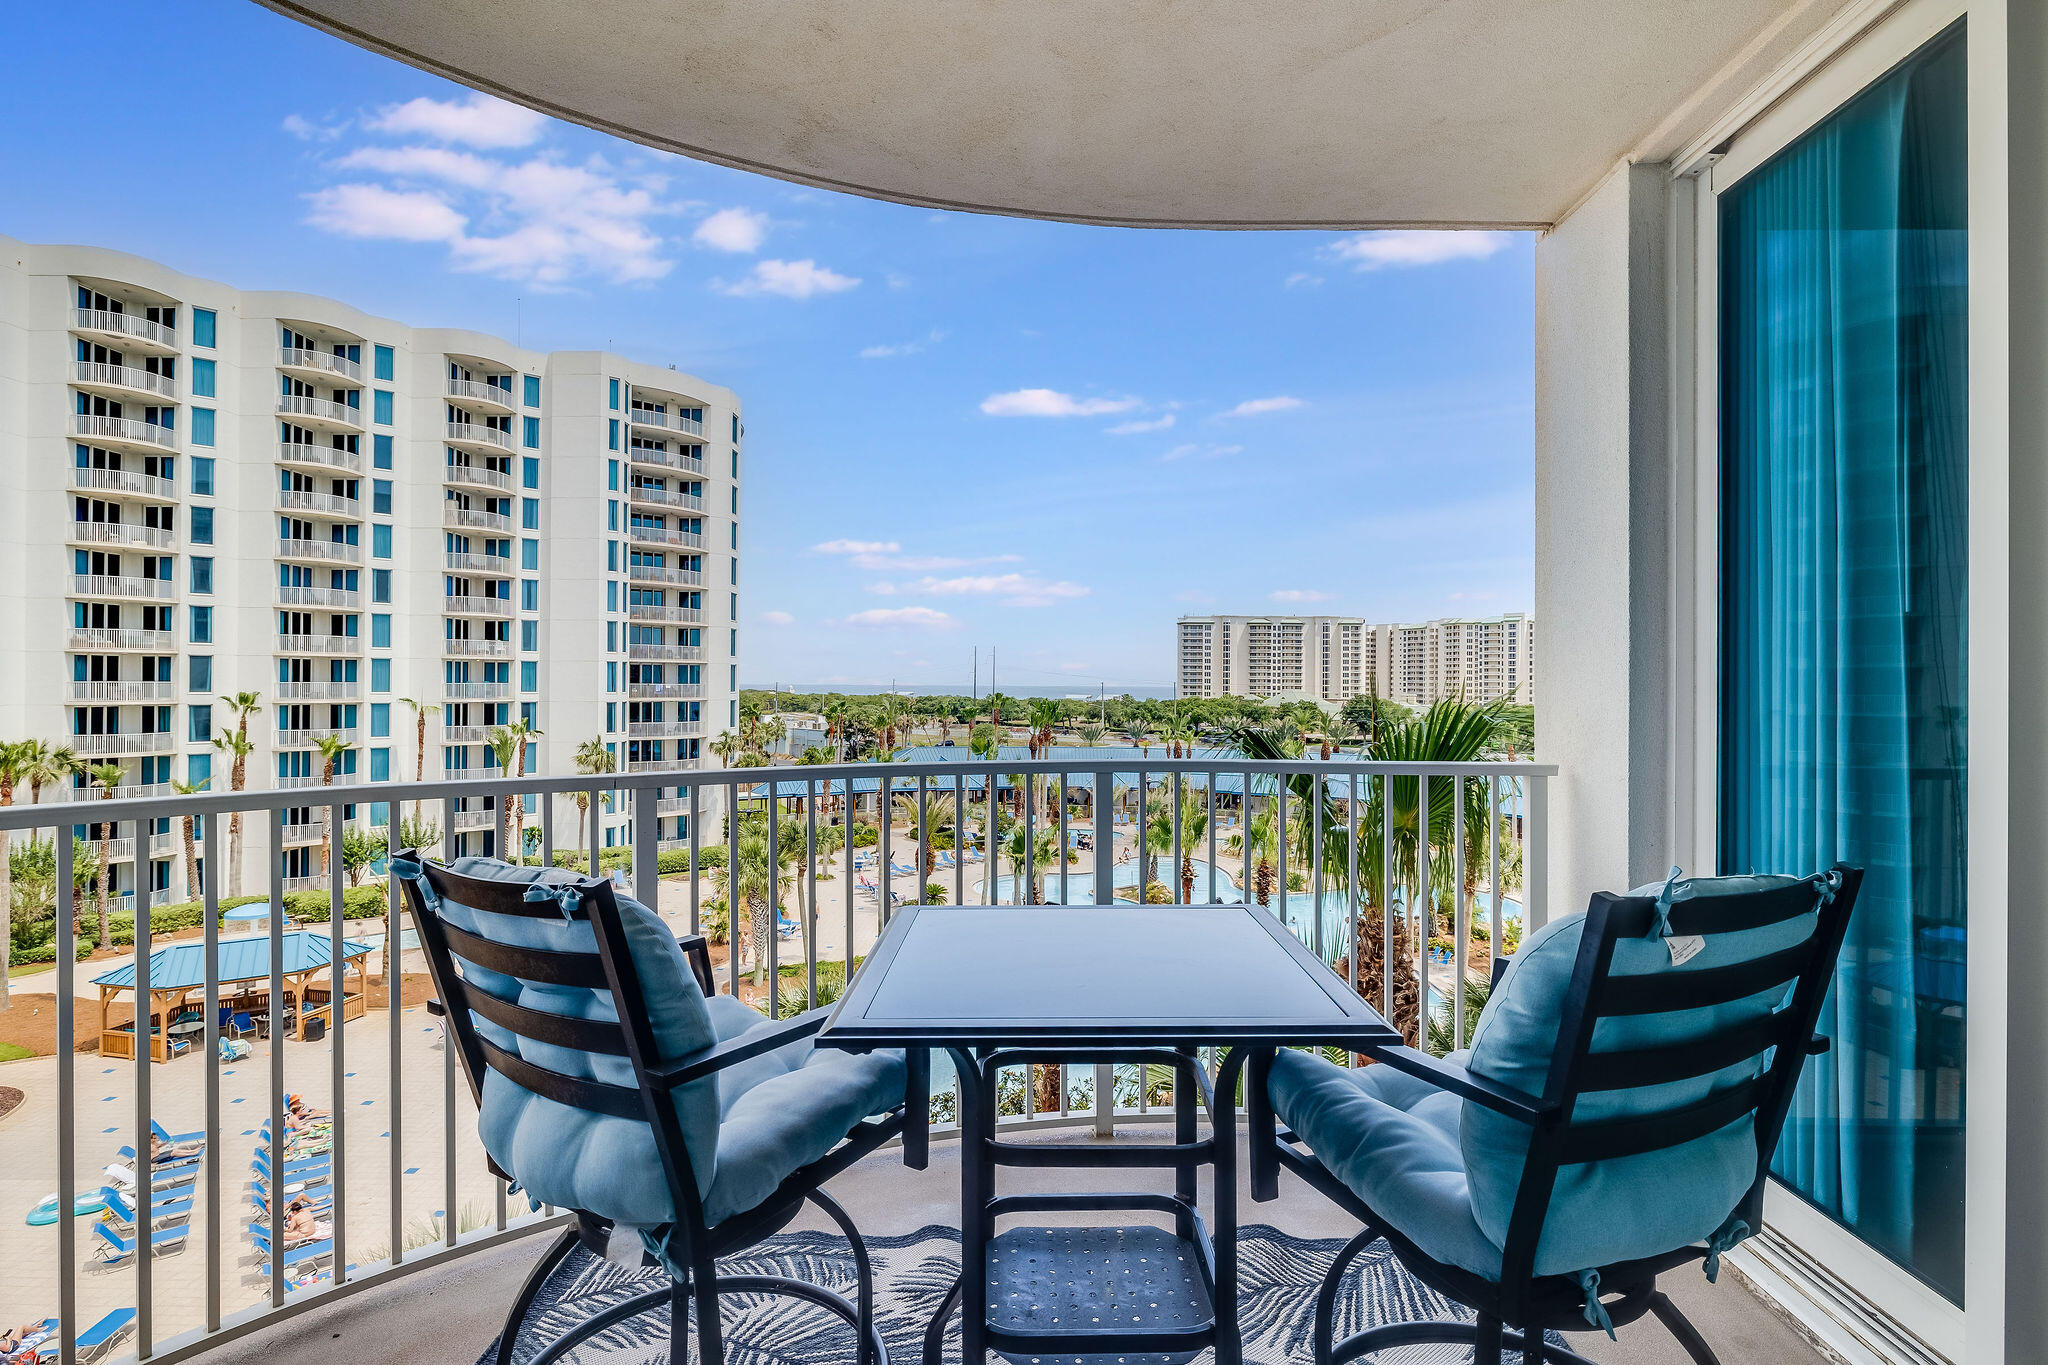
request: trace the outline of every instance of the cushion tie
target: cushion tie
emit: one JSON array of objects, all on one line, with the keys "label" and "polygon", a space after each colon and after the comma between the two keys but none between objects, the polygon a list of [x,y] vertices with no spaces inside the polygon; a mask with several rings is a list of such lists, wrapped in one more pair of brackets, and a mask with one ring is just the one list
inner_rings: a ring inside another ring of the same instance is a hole
[{"label": "cushion tie", "polygon": [[1745,1221],[1731,1216],[1731,1220],[1708,1241],[1707,1252],[1703,1265],[1704,1272],[1710,1283],[1716,1283],[1721,1257],[1738,1243],[1752,1234]]},{"label": "cushion tie", "polygon": [[527,886],[522,898],[524,902],[535,903],[552,901],[556,904],[565,920],[573,919],[580,906],[581,891],[573,884],[550,884],[535,882]]},{"label": "cushion tie", "polygon": [[1835,898],[1844,882],[1839,869],[1831,869],[1814,878],[1818,898],[1816,909],[1825,909]]},{"label": "cushion tie", "polygon": [[417,860],[393,856],[389,864],[391,872],[407,881],[416,883],[424,901],[430,910],[438,916],[441,912],[440,898],[430,882],[424,877],[424,865]]},{"label": "cushion tie", "polygon": [[1653,923],[1646,937],[1657,938],[1668,937],[1670,932],[1669,919],[1672,905],[1676,902],[1691,899],[1695,890],[1690,882],[1682,881],[1682,869],[1674,864],[1656,900]]},{"label": "cushion tie", "polygon": [[1600,1276],[1597,1270],[1588,1269],[1577,1273],[1576,1278],[1586,1296],[1581,1314],[1590,1326],[1604,1330],[1611,1340],[1615,1338],[1614,1325],[1600,1298]]}]

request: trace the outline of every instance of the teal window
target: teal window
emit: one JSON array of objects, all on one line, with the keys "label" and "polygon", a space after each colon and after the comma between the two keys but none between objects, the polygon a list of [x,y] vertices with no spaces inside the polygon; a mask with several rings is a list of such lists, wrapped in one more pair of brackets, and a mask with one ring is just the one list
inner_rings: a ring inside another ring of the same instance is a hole
[{"label": "teal window", "polygon": [[379,604],[389,604],[392,599],[392,571],[388,569],[372,568],[371,574],[372,602]]},{"label": "teal window", "polygon": [[371,645],[376,648],[387,648],[391,646],[392,631],[391,627],[392,617],[387,613],[372,613],[371,618]]},{"label": "teal window", "polygon": [[188,690],[197,693],[206,693],[212,691],[212,655],[193,655],[188,657]]},{"label": "teal window", "polygon": [[372,702],[370,706],[370,734],[372,738],[385,738],[390,736],[391,705],[387,702]]},{"label": "teal window", "polygon": [[619,450],[619,422],[617,418],[608,419],[608,449],[615,451]]},{"label": "teal window", "polygon": [[393,380],[395,371],[393,347],[378,344],[373,351],[373,377],[377,380],[389,382]]},{"label": "teal window", "polygon": [[213,545],[214,508],[197,505],[189,510],[191,539],[194,544]]},{"label": "teal window", "polygon": [[607,529],[615,532],[619,529],[618,522],[618,504],[616,500],[607,500]]},{"label": "teal window", "polygon": [[192,443],[197,446],[210,447],[215,446],[215,420],[216,414],[214,409],[196,407],[192,409],[190,433]]},{"label": "teal window", "polygon": [[609,580],[606,584],[606,611],[616,612],[618,608],[618,584],[616,580]]},{"label": "teal window", "polygon": [[214,310],[194,308],[193,313],[193,346],[211,349],[216,347],[217,318]]},{"label": "teal window", "polygon": [[520,665],[521,691],[525,693],[536,693],[538,689],[538,664],[536,660],[523,660]]},{"label": "teal window", "polygon": [[540,503],[538,499],[530,498],[522,498],[522,528],[527,529],[538,529],[540,525]]},{"label": "teal window", "polygon": [[384,782],[390,780],[390,749],[386,747],[373,747],[370,751],[369,780],[373,782]]},{"label": "teal window", "polygon": [[610,378],[609,383],[609,408],[615,412],[620,406],[620,381],[616,378]]},{"label": "teal window", "polygon": [[203,787],[210,783],[211,773],[211,753],[198,753],[187,756],[187,783],[195,787]]},{"label": "teal window", "polygon": [[387,434],[374,434],[373,439],[373,463],[375,468],[390,471],[393,467],[393,437]]},{"label": "teal window", "polygon": [[1966,967],[1984,948],[1970,942],[1965,877],[1969,844],[1966,614],[1970,539],[1967,351],[1970,328],[1965,40],[1959,23],[1719,196],[1720,551],[1719,860],[1722,870],[1811,873],[1840,860],[1864,867],[1865,880],[1817,1029],[1833,1046],[1806,1061],[1772,1166],[1778,1181],[1958,1304],[1964,1296]]},{"label": "teal window", "polygon": [[538,375],[525,375],[524,380],[524,403],[526,407],[537,408],[541,407],[541,381]]},{"label": "teal window", "polygon": [[211,739],[211,704],[197,704],[188,706],[188,741],[194,743],[205,743]]},{"label": "teal window", "polygon": [[619,490],[619,462],[615,459],[611,459],[607,461],[608,467],[608,490],[615,492]]},{"label": "teal window", "polygon": [[389,693],[391,689],[391,661],[387,658],[372,658],[371,663],[371,675],[370,690],[375,693]]},{"label": "teal window", "polygon": [[606,544],[607,552],[607,572],[618,572],[618,542],[608,540]]},{"label": "teal window", "polygon": [[208,606],[192,606],[188,608],[189,614],[189,642],[197,644],[212,643],[212,608]]},{"label": "teal window", "polygon": [[539,571],[539,562],[540,542],[534,538],[523,538],[521,542],[521,567],[528,571]]},{"label": "teal window", "polygon": [[538,621],[528,619],[520,622],[522,652],[538,652],[539,625]]},{"label": "teal window", "polygon": [[213,496],[215,486],[215,462],[212,457],[194,456],[191,462],[191,474],[192,494],[202,496]]},{"label": "teal window", "polygon": [[523,443],[526,448],[533,449],[539,448],[541,443],[541,423],[539,417],[529,415],[522,418]]},{"label": "teal window", "polygon": [[196,358],[191,361],[190,374],[190,389],[193,397],[216,397],[216,361],[205,358]]},{"label": "teal window", "polygon": [[214,559],[209,556],[195,556],[190,558],[190,588],[192,592],[211,594],[214,590]]},{"label": "teal window", "polygon": [[606,689],[608,693],[616,693],[618,689],[618,666],[616,661],[607,661],[606,668],[607,685]]},{"label": "teal window", "polygon": [[388,426],[393,424],[394,416],[394,396],[391,390],[373,390],[373,419],[376,424]]},{"label": "teal window", "polygon": [[523,457],[523,466],[522,471],[523,485],[526,489],[537,490],[540,486],[540,468],[539,459],[532,457]]},{"label": "teal window", "polygon": [[390,808],[389,803],[383,802],[370,803],[370,823],[373,827],[388,828],[390,821]]},{"label": "teal window", "polygon": [[[606,702],[606,731],[616,731],[618,727],[616,717],[616,702]],[[877,790],[879,791],[879,784]]]},{"label": "teal window", "polygon": [[731,477],[736,480],[739,478],[739,470],[740,458],[739,451],[735,449],[731,453]]},{"label": "teal window", "polygon": [[390,524],[372,523],[372,554],[374,558],[388,559],[392,558],[393,530]]},{"label": "teal window", "polygon": [[522,579],[521,584],[521,609],[527,611],[539,611],[539,581],[532,579]]},{"label": "teal window", "polygon": [[392,494],[393,484],[391,480],[375,479],[373,483],[373,514],[387,516],[392,515]]},{"label": "teal window", "polygon": [[618,647],[617,638],[617,627],[618,623],[614,620],[606,621],[607,650],[615,653]]}]

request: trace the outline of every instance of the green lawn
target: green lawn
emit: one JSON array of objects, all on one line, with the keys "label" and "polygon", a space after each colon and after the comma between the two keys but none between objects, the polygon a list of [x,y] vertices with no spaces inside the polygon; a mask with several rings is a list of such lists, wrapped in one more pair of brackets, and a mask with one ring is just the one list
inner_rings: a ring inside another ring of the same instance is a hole
[{"label": "green lawn", "polygon": [[24,1059],[35,1055],[30,1049],[13,1043],[0,1042],[0,1062],[5,1062]]},{"label": "green lawn", "polygon": [[9,971],[10,978],[27,976],[54,969],[55,962],[48,962],[23,965],[11,965]]}]

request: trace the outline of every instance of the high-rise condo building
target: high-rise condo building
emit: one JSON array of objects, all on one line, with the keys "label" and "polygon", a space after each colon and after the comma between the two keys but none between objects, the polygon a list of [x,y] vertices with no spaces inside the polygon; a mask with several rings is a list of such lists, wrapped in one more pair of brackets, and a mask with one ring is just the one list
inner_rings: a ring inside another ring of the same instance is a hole
[{"label": "high-rise condo building", "polygon": [[[329,744],[337,787],[391,780],[487,777],[498,770],[493,728],[529,722],[528,772],[571,774],[578,746],[597,738],[622,770],[695,767],[710,736],[735,723],[742,428],[735,394],[686,374],[593,351],[536,352],[478,332],[411,327],[308,294],[241,291],[118,252],[0,240],[0,616],[11,628],[0,662],[0,739],[40,738],[119,771],[120,794],[169,793],[174,781],[227,789],[232,758],[213,741],[239,722],[223,698],[253,692],[247,786],[320,787]],[[186,895],[181,834],[164,826],[111,849],[120,894]],[[291,886],[316,883],[322,822],[318,806],[288,811],[282,836]],[[455,852],[496,851],[498,814],[479,801],[454,813]],[[686,838],[687,798],[665,788],[658,803],[663,838]],[[602,842],[623,841],[629,812],[599,804]],[[346,816],[380,826],[393,815],[382,803],[360,802]],[[248,867],[264,867],[266,830],[246,830]],[[564,802],[555,845],[575,848],[574,809]]]},{"label": "high-rise condo building", "polygon": [[1534,619],[1526,614],[1514,613],[1486,619],[1440,619],[1418,624],[1373,625],[1360,618],[1328,616],[1189,616],[1176,622],[1176,688],[1178,697],[1252,696],[1282,699],[1316,699],[1336,705],[1369,692],[1407,705],[1424,706],[1451,695],[1482,703],[1505,699],[1518,704],[1534,705]]}]

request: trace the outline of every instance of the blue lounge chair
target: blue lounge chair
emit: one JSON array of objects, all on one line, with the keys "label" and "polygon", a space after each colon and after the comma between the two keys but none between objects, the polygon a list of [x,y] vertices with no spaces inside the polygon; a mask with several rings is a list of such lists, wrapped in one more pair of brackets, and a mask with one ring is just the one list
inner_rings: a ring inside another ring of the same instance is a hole
[{"label": "blue lounge chair", "polygon": [[[286,1187],[287,1204],[302,1197],[307,1199],[316,1214],[332,1208],[332,1187],[327,1181],[300,1187]],[[267,1217],[269,1210],[266,1190],[252,1190],[252,1203],[259,1214]]]},{"label": "blue lounge chair", "polygon": [[[104,1355],[132,1328],[137,1316],[137,1309],[130,1307],[115,1310],[105,1315],[78,1337],[75,1344],[75,1357],[82,1361],[94,1360]],[[53,1338],[35,1349],[38,1361],[55,1361],[61,1353],[61,1341]],[[52,1319],[48,1322],[54,1328],[56,1320]]]},{"label": "blue lounge chair", "polygon": [[[281,1263],[287,1267],[307,1261],[323,1259],[333,1253],[333,1239],[328,1238],[287,1245],[282,1250]],[[250,1223],[248,1227],[259,1256],[266,1262],[272,1259],[272,1246],[267,1225],[260,1223]]]},{"label": "blue lounge chair", "polygon": [[[326,1169],[331,1167],[331,1153],[322,1153],[298,1158],[287,1158],[280,1167],[281,1173],[288,1178],[296,1174],[315,1169]],[[267,1150],[259,1147],[251,1162],[251,1172],[261,1177],[269,1175],[271,1168]]]},{"label": "blue lounge chair", "polygon": [[36,1359],[54,1358],[60,1351],[60,1340],[57,1335],[60,1320],[56,1318],[45,1318],[41,1325],[41,1333],[48,1339],[34,1348]]},{"label": "blue lounge chair", "polygon": [[[151,1163],[153,1171],[159,1173],[185,1166],[196,1165],[201,1159],[203,1151],[156,1160]],[[116,1155],[119,1159],[132,1163],[137,1159],[134,1147],[125,1145],[117,1149]]]},{"label": "blue lounge chair", "polygon": [[195,1141],[204,1142],[207,1136],[203,1129],[181,1134],[171,1134],[159,1123],[152,1119],[150,1126],[153,1135],[160,1141],[172,1144],[181,1144]]},{"label": "blue lounge chair", "polygon": [[[134,1256],[138,1248],[138,1238],[119,1234],[107,1222],[96,1222],[93,1231],[103,1244],[96,1253],[107,1264],[119,1264]],[[153,1253],[160,1255],[168,1251],[184,1248],[189,1231],[189,1223],[183,1222],[150,1230],[148,1243]]]},{"label": "blue lounge chair", "polygon": [[[150,1205],[150,1218],[153,1225],[160,1226],[166,1223],[181,1223],[189,1220],[193,1204],[190,1186],[181,1187],[180,1197],[164,1200],[156,1199],[153,1195]],[[136,1220],[136,1211],[123,1194],[111,1186],[102,1186],[100,1194],[106,1213],[113,1222],[124,1228],[132,1229]]]}]

